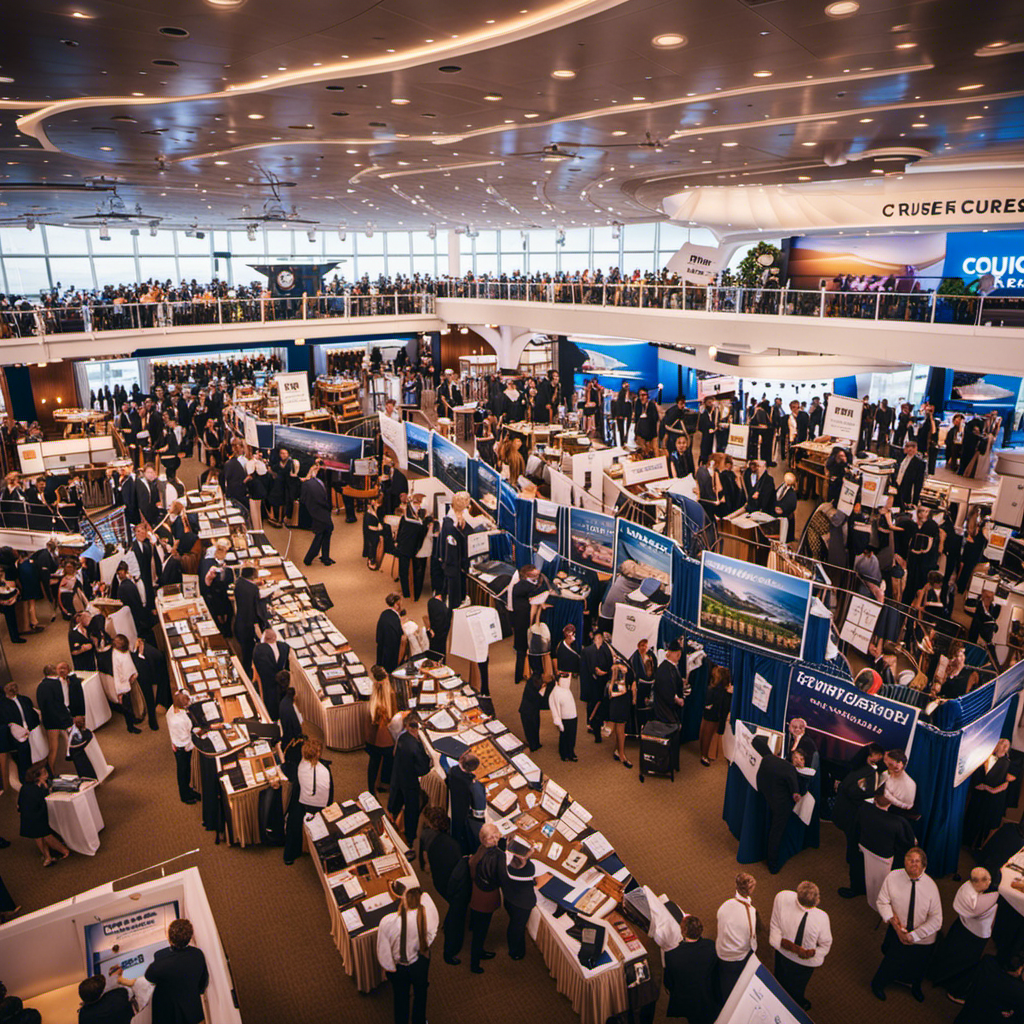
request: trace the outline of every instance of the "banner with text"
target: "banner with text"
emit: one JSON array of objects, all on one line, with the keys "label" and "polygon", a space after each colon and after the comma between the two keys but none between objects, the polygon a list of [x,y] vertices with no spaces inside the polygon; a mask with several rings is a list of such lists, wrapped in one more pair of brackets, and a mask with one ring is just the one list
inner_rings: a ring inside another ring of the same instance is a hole
[{"label": "banner with text", "polygon": [[827,399],[823,428],[823,435],[849,440],[858,438],[863,414],[863,401],[859,398],[852,398],[831,394]]},{"label": "banner with text", "polygon": [[666,267],[671,272],[677,273],[686,284],[703,285],[711,283],[723,264],[724,250],[713,246],[705,246],[687,242],[668,260]]},{"label": "banner with text", "polygon": [[637,525],[620,517],[616,522],[616,545],[615,568],[618,573],[624,561],[631,560],[642,568],[638,575],[652,577],[658,580],[661,589],[666,596],[671,595],[673,554],[677,547],[673,540],[651,530]]},{"label": "banner with text", "polygon": [[994,679],[992,708],[998,707],[1006,698],[1018,692],[1024,685],[1024,661],[1019,661]]},{"label": "banner with text", "polygon": [[615,527],[616,521],[614,517],[601,513],[571,506],[569,510],[569,558],[572,563],[603,573],[611,573],[614,567]]},{"label": "banner with text", "polygon": [[795,666],[791,673],[785,717],[787,723],[794,717],[804,718],[823,759],[849,761],[861,747],[873,741],[887,750],[903,748],[909,755],[919,714],[919,709],[886,698],[866,694],[849,682]]}]

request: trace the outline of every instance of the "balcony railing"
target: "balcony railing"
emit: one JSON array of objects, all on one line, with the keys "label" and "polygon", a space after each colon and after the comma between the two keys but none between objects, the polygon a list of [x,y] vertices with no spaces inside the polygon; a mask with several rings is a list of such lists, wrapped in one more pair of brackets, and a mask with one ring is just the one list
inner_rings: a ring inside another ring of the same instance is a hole
[{"label": "balcony railing", "polygon": [[430,283],[428,291],[412,293],[351,294],[269,299],[223,299],[45,308],[2,313],[7,336],[24,337],[244,323],[249,324],[327,319],[348,320],[363,317],[435,314],[435,299],[478,299],[592,307],[741,314],[901,322],[1024,327],[1024,296],[941,295],[933,291],[844,291],[687,285],[551,283],[520,281],[444,280]]},{"label": "balcony railing", "polygon": [[204,326],[245,323],[249,324],[326,319],[352,319],[361,317],[407,315],[429,315],[434,313],[434,297],[426,293],[392,293],[373,295],[333,295],[291,298],[211,299],[206,301],[129,303],[75,307],[38,308],[24,311],[4,311],[2,320],[12,336],[21,337],[127,330],[160,329],[188,326]]}]

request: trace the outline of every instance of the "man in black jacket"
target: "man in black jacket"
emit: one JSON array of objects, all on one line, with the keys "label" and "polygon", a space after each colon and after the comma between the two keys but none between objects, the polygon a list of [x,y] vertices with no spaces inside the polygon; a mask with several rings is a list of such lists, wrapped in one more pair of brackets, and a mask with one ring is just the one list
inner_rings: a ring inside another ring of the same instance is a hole
[{"label": "man in black jacket", "polygon": [[653,700],[653,717],[658,721],[674,728],[671,745],[671,757],[674,770],[679,770],[679,754],[681,721],[680,717],[686,698],[685,662],[683,670],[679,668],[683,653],[682,643],[676,638],[668,643],[664,658],[656,670],[652,692]]},{"label": "man in black jacket", "polygon": [[902,508],[916,504],[919,498],[926,474],[925,462],[918,455],[918,444],[913,441],[908,441],[904,446],[904,458],[900,461],[895,474],[892,478],[892,484],[895,488],[897,495],[896,504]]},{"label": "man in black jacket", "polygon": [[424,854],[427,859],[434,888],[449,905],[443,922],[444,940],[444,961],[455,967],[461,963],[459,955],[463,947],[471,887],[467,860],[460,845],[449,833],[449,819],[440,808],[428,807],[423,812],[425,822],[420,834],[420,865],[422,869]]},{"label": "man in black jacket", "polygon": [[161,573],[162,567],[159,548],[145,523],[141,523],[135,527],[135,536],[129,551],[134,555],[139,569],[139,578],[143,585],[146,593],[146,606],[152,612],[155,608],[155,597],[156,585]]},{"label": "man in black jacket", "polygon": [[256,628],[261,622],[259,585],[255,582],[257,569],[253,566],[242,567],[240,578],[236,580],[234,588],[235,608],[233,627],[233,634],[240,647],[242,665],[248,675],[252,676],[253,653],[256,641]]},{"label": "man in black jacket", "polygon": [[252,661],[262,694],[263,701],[271,718],[276,721],[279,716],[280,694],[277,683],[278,674],[288,669],[290,648],[288,644],[279,640],[274,629],[268,628],[263,633],[262,640],[253,650]]},{"label": "man in black jacket", "polygon": [[411,711],[405,717],[403,730],[396,741],[390,791],[387,810],[393,821],[400,811],[404,813],[403,830],[409,849],[406,856],[410,861],[414,859],[412,848],[415,842],[421,803],[421,793],[420,778],[430,770],[431,762],[420,736],[420,718],[416,711]]},{"label": "man in black jacket", "polygon": [[376,629],[376,663],[385,668],[389,673],[394,671],[405,659],[407,644],[402,621],[403,610],[401,594],[392,593],[386,596],[386,607],[379,617]]},{"label": "man in black jacket", "polygon": [[163,511],[160,494],[157,484],[156,472],[152,463],[147,463],[142,474],[135,482],[135,489],[136,503],[139,514],[151,527],[156,527],[163,517]]},{"label": "man in black jacket", "polygon": [[117,984],[107,989],[105,977],[101,974],[96,974],[86,978],[78,985],[78,993],[82,1003],[78,1013],[78,1024],[130,1024],[134,1014],[128,990],[135,982],[124,978],[121,968],[116,968]]},{"label": "man in black jacket", "polygon": [[587,712],[587,727],[593,732],[595,743],[603,742],[602,730],[604,722],[605,692],[614,659],[610,646],[605,643],[605,635],[599,630],[593,634],[592,643],[582,651],[580,662],[580,697],[586,702]]},{"label": "man in black jacket", "polygon": [[116,587],[112,588],[114,597],[131,611],[137,634],[141,635],[150,632],[152,625],[152,621],[143,601],[136,582],[129,575],[127,562],[120,562],[117,567],[116,574]]},{"label": "man in black jacket", "polygon": [[767,470],[765,462],[752,459],[743,473],[742,478],[746,500],[745,508],[749,512],[759,511],[773,516],[775,507],[776,491],[773,479]]},{"label": "man in black jacket", "polygon": [[640,388],[634,407],[634,422],[635,426],[634,439],[639,448],[646,453],[653,454],[653,445],[658,433],[659,415],[657,403],[649,397],[649,391],[645,388]]},{"label": "man in black jacket", "polygon": [[304,558],[304,565],[308,567],[319,553],[323,565],[331,565],[335,563],[330,557],[330,542],[333,529],[331,499],[324,482],[320,477],[321,464],[319,459],[301,485],[300,499],[311,519],[314,535],[313,540]]},{"label": "man in black jacket", "polygon": [[697,429],[701,436],[700,445],[700,459],[703,460],[711,456],[718,426],[718,409],[713,399],[709,396],[705,398],[703,407],[698,417]]},{"label": "man in black jacket", "polygon": [[30,699],[19,694],[17,682],[11,680],[4,688],[4,696],[0,701],[0,728],[7,730],[10,736],[20,781],[24,784],[25,776],[32,764],[32,757],[28,734],[40,724],[40,716]]},{"label": "man in black jacket", "polygon": [[890,802],[883,791],[877,791],[873,802],[865,802],[858,807],[853,828],[853,841],[857,845],[850,864],[850,887],[838,889],[839,896],[849,899],[865,893],[866,889],[864,850],[883,860],[900,863],[908,850],[917,843],[912,826],[906,816],[890,811]]},{"label": "man in black jacket", "polygon": [[172,922],[168,929],[169,948],[157,949],[152,963],[144,975],[155,987],[152,998],[152,1024],[199,1024],[204,1020],[205,1014],[201,997],[208,985],[209,978],[205,957],[200,949],[190,945],[193,935],[193,927],[187,919],[179,919]]},{"label": "man in black jacket", "polygon": [[[478,756],[467,749],[460,757],[458,762],[449,769],[446,778],[446,785],[449,793],[451,814],[451,831],[454,838],[460,845],[464,853],[471,854],[477,846],[477,834],[484,818],[484,808],[474,806],[473,792],[475,788],[479,792],[475,774],[480,762]],[[470,825],[471,818],[476,823],[475,828]]]},{"label": "man in black jacket", "polygon": [[683,942],[664,954],[664,984],[669,993],[666,1016],[670,1018],[685,1017],[690,1024],[713,1024],[722,1006],[722,1001],[717,981],[718,975],[715,942],[703,936],[703,924],[696,916],[688,915],[682,921]]},{"label": "man in black jacket", "polygon": [[783,455],[788,454],[790,463],[794,462],[796,457],[792,449],[793,445],[805,442],[808,438],[809,428],[809,414],[801,409],[799,401],[794,399],[790,404],[790,412],[783,425],[784,429]]},{"label": "man in black jacket", "polygon": [[144,698],[147,710],[148,723],[150,730],[155,731],[159,728],[156,715],[156,707],[159,702],[167,708],[170,704],[169,684],[161,685],[161,667],[166,678],[166,667],[163,656],[157,647],[146,643],[140,636],[137,640],[132,653],[132,659],[135,665],[137,681]]},{"label": "man in black jacket", "polygon": [[618,433],[617,443],[624,447],[628,438],[633,411],[633,399],[628,382],[624,381],[612,404],[611,411]]},{"label": "man in black jacket", "polygon": [[430,652],[443,661],[447,653],[447,643],[452,620],[452,611],[441,597],[434,593],[428,601],[426,623],[430,640]]},{"label": "man in black jacket", "polygon": [[756,736],[752,744],[763,756],[756,775],[757,790],[765,799],[768,806],[770,820],[766,856],[769,871],[774,874],[782,867],[779,859],[783,837],[795,804],[803,796],[804,782],[797,769],[804,767],[803,753],[798,749],[793,750],[788,759],[780,758],[769,750],[766,737]]},{"label": "man in black jacket", "polygon": [[225,463],[223,472],[224,478],[224,496],[243,512],[248,521],[249,511],[248,481],[250,476],[246,459],[244,443],[236,439],[232,444],[232,456]]},{"label": "man in black jacket", "polygon": [[60,738],[75,723],[81,728],[85,725],[85,699],[81,683],[77,676],[67,676],[63,679],[59,678],[57,666],[48,663],[43,670],[44,677],[36,689],[36,700],[43,726],[47,731],[49,742],[48,762],[52,773],[55,765]]}]

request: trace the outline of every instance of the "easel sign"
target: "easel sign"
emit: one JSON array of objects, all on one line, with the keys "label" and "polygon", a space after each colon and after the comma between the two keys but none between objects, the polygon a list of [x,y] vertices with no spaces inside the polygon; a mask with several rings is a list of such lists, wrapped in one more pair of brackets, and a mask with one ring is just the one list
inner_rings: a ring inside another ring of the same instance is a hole
[{"label": "easel sign", "polygon": [[725,452],[734,458],[747,459],[749,428],[747,424],[732,424],[729,429],[728,439]]}]

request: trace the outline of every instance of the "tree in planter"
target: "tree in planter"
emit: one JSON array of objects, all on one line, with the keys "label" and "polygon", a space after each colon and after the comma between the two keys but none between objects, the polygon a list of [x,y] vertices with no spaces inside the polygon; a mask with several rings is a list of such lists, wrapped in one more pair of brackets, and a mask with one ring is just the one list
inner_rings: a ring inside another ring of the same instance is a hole
[{"label": "tree in planter", "polygon": [[736,276],[738,284],[745,288],[755,288],[760,286],[763,273],[765,269],[758,261],[758,257],[764,254],[769,254],[777,265],[781,259],[782,254],[779,248],[766,241],[760,241],[748,251],[739,264]]}]

